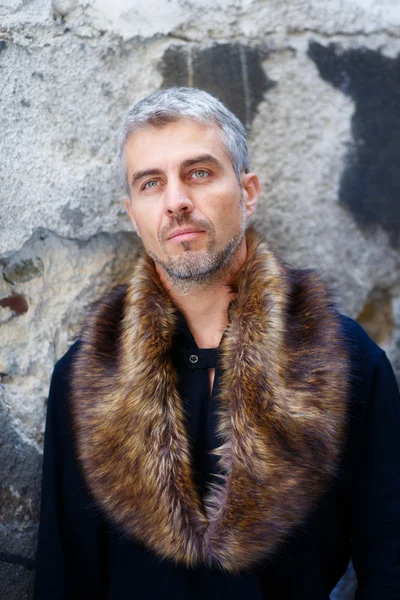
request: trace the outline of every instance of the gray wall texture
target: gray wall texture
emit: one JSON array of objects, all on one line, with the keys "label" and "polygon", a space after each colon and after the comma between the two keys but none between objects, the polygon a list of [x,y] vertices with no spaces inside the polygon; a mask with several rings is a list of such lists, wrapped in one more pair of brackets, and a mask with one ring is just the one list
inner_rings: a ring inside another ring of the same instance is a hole
[{"label": "gray wall texture", "polygon": [[[121,115],[139,98],[165,85],[200,86],[218,96],[243,120],[249,131],[253,167],[262,179],[263,195],[255,220],[275,250],[296,267],[316,267],[335,287],[340,308],[361,323],[388,354],[400,374],[400,169],[400,6],[398,0],[193,0],[4,0],[0,2],[0,376],[0,598],[15,599],[31,598],[38,514],[41,459],[47,393],[52,368],[77,335],[88,306],[129,273],[137,247],[123,208],[123,195],[115,164],[116,136]],[[344,600],[353,597],[351,576],[331,597]]]}]

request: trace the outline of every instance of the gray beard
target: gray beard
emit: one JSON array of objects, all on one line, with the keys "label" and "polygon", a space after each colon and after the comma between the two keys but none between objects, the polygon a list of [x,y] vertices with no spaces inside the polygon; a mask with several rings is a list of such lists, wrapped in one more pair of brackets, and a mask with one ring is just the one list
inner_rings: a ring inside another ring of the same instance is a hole
[{"label": "gray beard", "polygon": [[[190,250],[190,242],[182,242],[182,246],[185,251],[182,256],[164,261],[151,252],[147,250],[150,257],[164,270],[173,286],[180,289],[181,292],[189,291],[197,287],[207,287],[229,271],[235,254],[244,238],[246,229],[246,220],[244,216],[240,230],[237,235],[233,237],[223,249],[215,253],[215,239],[213,235],[205,252],[199,252]],[[207,229],[212,233],[211,226]]]},{"label": "gray beard", "polygon": [[215,275],[219,275],[228,270],[233,258],[245,235],[245,228],[241,228],[243,229],[233,238],[229,242],[222,250],[217,253],[208,251],[207,254],[188,250],[190,248],[185,248],[185,244],[190,245],[184,242],[182,244],[186,252],[178,259],[171,259],[167,261],[161,261],[153,252],[148,251],[149,256],[164,270],[172,281],[180,282],[185,281],[200,284],[204,284],[214,280]]}]

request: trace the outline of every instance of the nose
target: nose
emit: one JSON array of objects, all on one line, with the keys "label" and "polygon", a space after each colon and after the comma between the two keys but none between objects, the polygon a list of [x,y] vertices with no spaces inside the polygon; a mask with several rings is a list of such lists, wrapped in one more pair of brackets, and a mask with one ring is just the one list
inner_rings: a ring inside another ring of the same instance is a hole
[{"label": "nose", "polygon": [[194,207],[193,203],[187,192],[183,183],[179,180],[170,179],[167,184],[164,193],[165,211],[168,216],[172,216],[182,212],[191,213]]}]

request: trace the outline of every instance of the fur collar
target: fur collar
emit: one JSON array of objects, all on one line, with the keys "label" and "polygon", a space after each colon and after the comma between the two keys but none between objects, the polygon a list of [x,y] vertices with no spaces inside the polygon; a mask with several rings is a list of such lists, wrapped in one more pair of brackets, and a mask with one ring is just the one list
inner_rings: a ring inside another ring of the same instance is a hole
[{"label": "fur collar", "polygon": [[245,570],[273,553],[294,527],[302,522],[320,497],[329,478],[334,474],[344,430],[347,392],[347,358],[341,338],[338,316],[328,297],[325,287],[314,273],[287,269],[251,231],[248,235],[248,260],[237,278],[237,297],[230,305],[229,324],[222,341],[221,412],[219,416],[219,430],[225,443],[216,450],[224,476],[202,503],[195,488],[182,405],[170,356],[176,318],[176,309],[160,282],[151,259],[143,255],[138,262],[130,283],[101,303],[89,321],[73,371],[73,413],[77,447],[84,474],[92,494],[108,515],[128,533],[161,556],[189,565],[200,563],[219,566],[229,571]]}]

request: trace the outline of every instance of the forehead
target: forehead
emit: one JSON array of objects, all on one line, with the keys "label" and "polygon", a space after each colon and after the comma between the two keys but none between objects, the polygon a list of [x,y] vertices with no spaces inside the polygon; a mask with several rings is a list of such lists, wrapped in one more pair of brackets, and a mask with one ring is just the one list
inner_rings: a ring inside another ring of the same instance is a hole
[{"label": "forehead", "polygon": [[194,156],[208,154],[214,156],[222,163],[230,163],[230,159],[222,140],[222,132],[218,125],[205,125],[192,120],[181,120],[158,127],[150,125],[135,131],[128,139],[125,145],[125,156],[127,171],[149,168],[167,168],[168,165],[177,164]]}]

